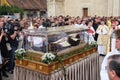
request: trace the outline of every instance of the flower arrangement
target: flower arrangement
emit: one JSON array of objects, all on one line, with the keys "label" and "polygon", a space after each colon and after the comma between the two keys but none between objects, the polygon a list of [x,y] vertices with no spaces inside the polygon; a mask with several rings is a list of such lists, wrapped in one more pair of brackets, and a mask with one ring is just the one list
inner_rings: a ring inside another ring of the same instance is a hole
[{"label": "flower arrangement", "polygon": [[64,72],[64,76],[66,76],[66,70],[63,63],[62,62],[61,58],[56,55],[56,57],[54,54],[50,53],[45,53],[41,58],[43,63],[49,64],[55,61],[58,61],[61,65]]},{"label": "flower arrangement", "polygon": [[97,42],[96,41],[92,41],[90,45],[92,47],[97,47]]},{"label": "flower arrangement", "polygon": [[15,52],[15,56],[18,60],[22,60],[24,57],[25,52],[26,53],[25,49],[21,48],[19,50],[18,48]]},{"label": "flower arrangement", "polygon": [[46,53],[41,57],[42,61],[43,62],[47,64],[49,64],[55,61],[55,57],[56,58],[54,54],[50,53]]}]

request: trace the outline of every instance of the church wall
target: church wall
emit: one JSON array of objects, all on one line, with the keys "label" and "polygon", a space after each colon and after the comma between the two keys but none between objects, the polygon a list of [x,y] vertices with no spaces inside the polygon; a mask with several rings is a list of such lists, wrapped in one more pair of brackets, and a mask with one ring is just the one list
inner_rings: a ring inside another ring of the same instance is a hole
[{"label": "church wall", "polygon": [[93,14],[94,15],[103,16],[107,16],[108,14],[108,0],[92,0],[91,4],[92,2],[91,8],[93,8],[93,10],[91,10],[91,16]]},{"label": "church wall", "polygon": [[113,16],[120,16],[119,14],[119,10],[120,6],[119,8],[120,3],[119,5],[120,0],[113,0],[113,6],[114,4],[113,9]]},{"label": "church wall", "polygon": [[108,16],[114,15],[113,14],[113,1],[115,0],[108,0]]},{"label": "church wall", "polygon": [[82,17],[83,15],[83,8],[88,8],[88,16],[95,16],[93,15],[102,16],[120,16],[120,0],[47,0],[48,6],[47,4],[48,8],[47,6],[48,14],[48,16],[57,16],[62,15],[66,16],[67,15],[74,16],[78,16]]},{"label": "church wall", "polygon": [[64,0],[56,0],[56,5],[55,3],[56,9],[56,16],[62,15],[66,14],[63,12],[65,11],[64,8]]},{"label": "church wall", "polygon": [[64,0],[47,0],[47,10],[48,16],[55,16],[64,15],[65,14],[64,11],[65,11],[64,8]]},{"label": "church wall", "polygon": [[119,17],[120,15],[120,0],[119,2]]},{"label": "church wall", "polygon": [[73,0],[75,1],[71,0],[65,0],[65,15],[70,14],[68,15],[76,16],[80,15],[78,16],[83,16],[83,12],[82,9],[84,8],[88,8],[88,15],[91,16],[97,15],[102,16],[107,16],[108,12],[107,14],[108,7],[107,0]]},{"label": "church wall", "polygon": [[47,0],[47,12],[48,16],[55,16],[55,0]]}]

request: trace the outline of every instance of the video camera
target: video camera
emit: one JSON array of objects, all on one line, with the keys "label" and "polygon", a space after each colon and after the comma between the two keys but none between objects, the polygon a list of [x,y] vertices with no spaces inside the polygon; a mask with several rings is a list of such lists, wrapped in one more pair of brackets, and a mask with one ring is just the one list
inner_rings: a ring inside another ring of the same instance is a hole
[{"label": "video camera", "polygon": [[[15,32],[13,31],[17,31],[21,30],[20,24],[18,22],[10,23],[12,22],[7,22],[3,24],[3,31],[7,34],[13,34]],[[18,29],[16,30],[14,30],[14,27],[18,27]]]},{"label": "video camera", "polygon": [[[15,26],[19,28],[16,31],[21,31],[22,28],[18,22],[15,22],[13,23],[13,29]],[[15,30],[14,30],[15,31]]]},{"label": "video camera", "polygon": [[12,31],[13,27],[12,23],[8,22],[7,22],[3,24],[3,30],[6,34],[10,34]]}]

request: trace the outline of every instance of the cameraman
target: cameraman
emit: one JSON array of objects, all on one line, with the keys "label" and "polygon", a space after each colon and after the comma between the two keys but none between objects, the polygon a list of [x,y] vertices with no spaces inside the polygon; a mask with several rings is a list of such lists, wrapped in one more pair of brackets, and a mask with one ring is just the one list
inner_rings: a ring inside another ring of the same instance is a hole
[{"label": "cameraman", "polygon": [[10,46],[11,49],[9,53],[10,53],[9,57],[8,70],[10,73],[13,73],[14,66],[15,64],[15,60],[14,62],[15,58],[15,50],[17,49],[18,45],[18,36],[17,32],[18,34],[19,23],[17,23],[12,21],[11,23],[11,19],[9,22],[8,20],[5,24],[4,22],[3,29],[3,30],[6,34],[8,38],[8,40],[10,44],[6,46]]},{"label": "cameraman", "polygon": [[[5,62],[5,61],[9,59],[9,53],[11,49],[8,37],[6,33],[4,32],[7,31],[6,29],[2,29],[4,28],[2,27],[4,23],[3,22],[1,23],[0,21],[0,45],[1,55],[3,59],[3,62],[1,71],[4,77],[8,77],[8,75],[6,73],[6,69],[7,65],[3,63]],[[5,30],[6,31],[4,31],[4,30]]]},{"label": "cameraman", "polygon": [[14,69],[15,63],[14,59],[15,61],[15,50],[17,49],[18,45],[18,37],[19,39],[18,33],[19,27],[20,27],[18,22],[15,22],[13,23],[12,24],[10,31],[9,37],[10,43],[12,49],[10,53],[11,54],[10,57],[9,67],[8,71],[12,74]]}]

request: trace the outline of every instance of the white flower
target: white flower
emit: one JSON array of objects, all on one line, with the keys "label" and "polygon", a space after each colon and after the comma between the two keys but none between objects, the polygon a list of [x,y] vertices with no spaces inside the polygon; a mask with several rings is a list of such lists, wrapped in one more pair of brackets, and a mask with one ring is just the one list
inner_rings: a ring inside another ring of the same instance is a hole
[{"label": "white flower", "polygon": [[18,49],[14,52],[17,54],[23,54],[27,52],[22,48]]},{"label": "white flower", "polygon": [[20,60],[23,59],[24,55],[26,52],[22,47],[21,49],[17,49],[15,52],[15,57]]},{"label": "white flower", "polygon": [[41,58],[43,62],[50,64],[55,58],[55,55],[51,53],[45,53]]},{"label": "white flower", "polygon": [[46,53],[41,57],[42,60],[46,60],[45,59],[47,55]]}]

